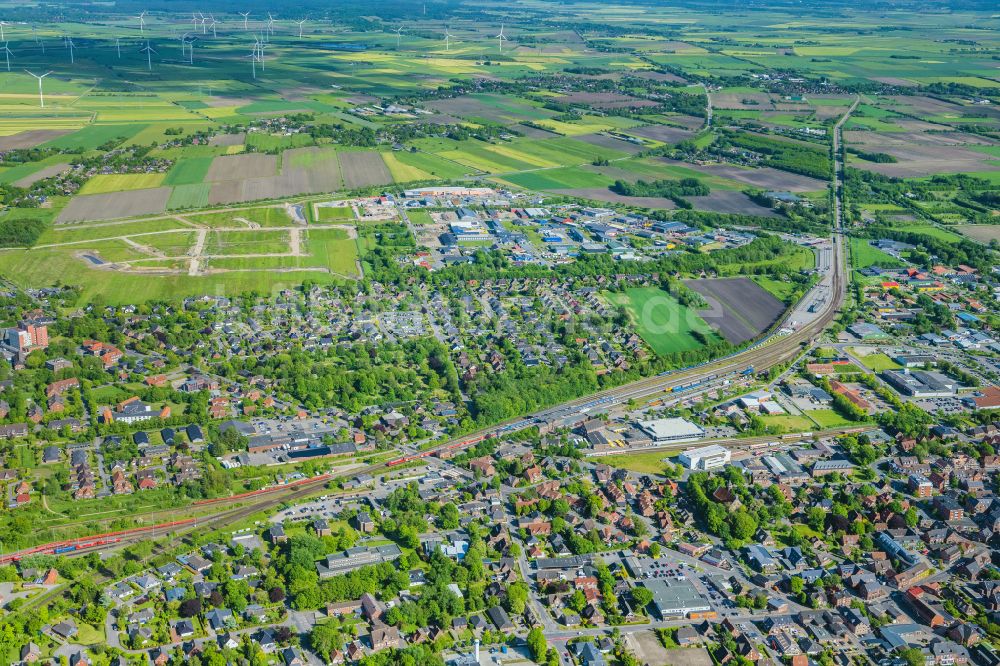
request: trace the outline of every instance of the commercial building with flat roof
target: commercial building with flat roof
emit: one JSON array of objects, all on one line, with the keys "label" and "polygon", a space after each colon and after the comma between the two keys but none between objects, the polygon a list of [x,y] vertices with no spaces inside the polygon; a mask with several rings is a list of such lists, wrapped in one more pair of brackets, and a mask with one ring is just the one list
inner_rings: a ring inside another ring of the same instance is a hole
[{"label": "commercial building with flat roof", "polygon": [[856,467],[851,462],[845,459],[833,459],[831,460],[820,460],[815,463],[811,471],[812,477],[815,478],[834,473],[849,473]]},{"label": "commercial building with flat roof", "polygon": [[704,433],[703,429],[697,425],[681,418],[662,419],[642,421],[638,423],[639,428],[651,438],[654,443],[694,441],[701,437]]},{"label": "commercial building with flat roof", "polygon": [[401,556],[401,550],[394,543],[370,548],[364,547],[356,547],[337,553],[328,555],[325,563],[321,562],[316,563],[317,571],[321,579],[327,579],[339,575],[349,573],[364,566],[373,565],[396,560]]},{"label": "commercial building with flat roof", "polygon": [[888,338],[889,336],[880,328],[873,324],[865,322],[859,322],[848,327],[847,331],[853,335],[863,340],[868,339]]},{"label": "commercial building with flat roof", "polygon": [[678,461],[687,468],[693,470],[707,470],[722,467],[731,462],[731,452],[723,446],[717,445],[710,445],[703,447],[695,448],[686,450],[678,457]]},{"label": "commercial building with flat roof", "polygon": [[652,604],[662,619],[687,617],[693,613],[702,613],[712,610],[709,602],[700,595],[697,590],[690,582],[660,579],[642,580],[641,585],[649,589],[653,596]]},{"label": "commercial building with flat roof", "polygon": [[902,370],[903,371],[887,370],[882,375],[887,382],[901,394],[916,397],[944,397],[954,395],[957,387],[956,382],[943,374],[936,372]]}]

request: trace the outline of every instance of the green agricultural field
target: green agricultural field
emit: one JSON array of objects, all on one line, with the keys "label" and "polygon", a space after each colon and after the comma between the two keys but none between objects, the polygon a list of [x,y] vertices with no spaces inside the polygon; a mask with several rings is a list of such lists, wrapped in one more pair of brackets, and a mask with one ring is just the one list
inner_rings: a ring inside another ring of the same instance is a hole
[{"label": "green agricultural field", "polygon": [[605,293],[606,298],[615,305],[621,305],[625,307],[630,319],[641,337],[657,354],[666,355],[696,349],[704,345],[706,341],[714,342],[718,340],[717,334],[693,311],[681,305],[670,295],[656,287],[627,288],[624,293]]},{"label": "green agricultural field", "polygon": [[956,242],[962,240],[961,235],[938,226],[932,225],[911,225],[907,226],[898,227],[899,230],[924,235],[948,242]]},{"label": "green agricultural field", "polygon": [[[408,151],[395,154],[395,160],[400,163],[417,169],[433,178],[446,179],[460,178],[476,170],[472,170],[468,167],[440,156],[422,152],[412,152]],[[388,167],[392,170],[392,165],[387,162]]]},{"label": "green agricultural field", "polygon": [[604,175],[587,170],[581,167],[565,167],[560,168],[535,171],[519,174],[508,174],[503,176],[502,181],[524,188],[534,190],[549,190],[609,187],[615,180]]},{"label": "green agricultural field", "polygon": [[292,102],[280,99],[274,99],[272,100],[263,100],[239,107],[237,111],[241,114],[274,114],[295,111],[299,111],[309,108],[306,104],[298,102]]},{"label": "green agricultural field", "polygon": [[569,138],[556,138],[540,140],[519,140],[513,144],[521,154],[536,156],[556,165],[572,165],[590,163],[599,158],[610,160],[615,160],[628,157],[628,153],[611,148],[604,147]]},{"label": "green agricultural field", "polygon": [[562,121],[551,119],[546,119],[534,121],[539,125],[558,134],[571,137],[611,130],[618,130],[633,127],[642,123],[627,118],[611,116],[602,117],[585,115],[578,120],[568,121]]},{"label": "green agricultural field", "polygon": [[0,173],[0,184],[10,184],[28,176],[35,174],[50,166],[65,163],[65,157],[60,155],[55,155],[36,162],[29,162],[10,167]]},{"label": "green agricultural field", "polygon": [[503,145],[488,144],[481,141],[470,140],[458,143],[457,148],[439,153],[440,156],[477,170],[490,173],[499,173],[523,171],[540,167],[538,161],[526,156],[520,156],[509,148]]},{"label": "green agricultural field", "polygon": [[288,136],[282,135],[272,135],[260,133],[254,133],[247,136],[246,145],[254,149],[259,152],[272,152],[288,149],[311,146],[315,143],[310,135],[296,134]]},{"label": "green agricultural field", "polygon": [[401,183],[431,179],[435,176],[429,173],[416,166],[407,163],[399,159],[396,153],[388,152],[383,152],[382,157],[392,176],[394,182]]},{"label": "green agricultural field", "polygon": [[141,124],[110,124],[108,125],[91,125],[83,128],[78,131],[43,144],[46,147],[70,150],[92,150],[109,142],[123,141],[131,138],[145,127]]},{"label": "green agricultural field", "polygon": [[164,179],[163,184],[174,186],[199,184],[203,182],[213,161],[213,157],[191,157],[181,159],[177,161]]},{"label": "green agricultural field", "polygon": [[97,194],[154,188],[159,186],[163,183],[165,175],[161,173],[147,173],[142,174],[100,175],[93,176],[80,190],[78,194],[83,195]]},{"label": "green agricultural field", "polygon": [[170,210],[203,208],[208,205],[211,188],[211,185],[207,183],[191,184],[177,185],[173,190],[167,204],[167,208]]}]

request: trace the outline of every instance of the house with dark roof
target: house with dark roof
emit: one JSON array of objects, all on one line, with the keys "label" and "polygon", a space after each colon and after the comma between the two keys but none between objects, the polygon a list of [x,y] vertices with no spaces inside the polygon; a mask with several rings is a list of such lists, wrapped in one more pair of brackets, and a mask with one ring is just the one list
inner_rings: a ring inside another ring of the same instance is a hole
[{"label": "house with dark roof", "polygon": [[216,632],[224,630],[236,621],[232,611],[227,608],[222,608],[220,609],[214,609],[205,614],[205,619]]},{"label": "house with dark roof", "polygon": [[496,626],[498,630],[505,631],[509,631],[514,629],[514,625],[507,613],[501,606],[494,606],[486,611],[491,622]]},{"label": "house with dark roof", "polygon": [[582,666],[606,666],[606,660],[594,643],[590,642],[584,642],[573,645],[575,654]]}]

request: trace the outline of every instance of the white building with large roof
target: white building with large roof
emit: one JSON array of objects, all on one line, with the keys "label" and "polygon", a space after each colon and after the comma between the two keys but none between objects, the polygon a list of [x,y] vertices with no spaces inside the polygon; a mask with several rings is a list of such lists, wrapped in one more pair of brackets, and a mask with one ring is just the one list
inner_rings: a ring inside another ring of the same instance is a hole
[{"label": "white building with large roof", "polygon": [[677,442],[695,441],[704,435],[704,431],[700,426],[681,418],[667,418],[661,419],[642,421],[638,423],[639,428],[650,437],[654,444]]},{"label": "white building with large roof", "polygon": [[710,445],[707,446],[689,449],[684,451],[678,458],[679,463],[692,470],[708,470],[723,467],[731,462],[731,453],[729,449],[719,445]]}]

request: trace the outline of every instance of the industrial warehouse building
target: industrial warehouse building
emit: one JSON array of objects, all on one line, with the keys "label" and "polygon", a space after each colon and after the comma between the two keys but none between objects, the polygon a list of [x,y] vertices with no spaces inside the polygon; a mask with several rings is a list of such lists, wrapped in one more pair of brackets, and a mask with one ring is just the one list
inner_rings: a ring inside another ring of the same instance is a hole
[{"label": "industrial warehouse building", "polygon": [[678,458],[679,463],[692,470],[708,470],[722,467],[731,462],[731,452],[723,446],[717,445],[710,445],[708,446],[685,450]]},{"label": "industrial warehouse building", "polygon": [[652,592],[653,598],[651,603],[660,617],[666,619],[697,617],[712,610],[708,601],[704,599],[690,582],[661,579],[642,580],[641,584]]},{"label": "industrial warehouse building", "polygon": [[652,439],[653,444],[694,441],[704,435],[704,430],[697,425],[681,418],[667,418],[654,420],[642,421],[638,423],[639,428]]},{"label": "industrial warehouse building", "polygon": [[883,373],[883,378],[901,394],[914,397],[946,397],[956,394],[957,383],[942,373],[904,370],[900,371],[888,370]]}]

